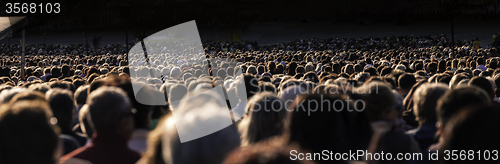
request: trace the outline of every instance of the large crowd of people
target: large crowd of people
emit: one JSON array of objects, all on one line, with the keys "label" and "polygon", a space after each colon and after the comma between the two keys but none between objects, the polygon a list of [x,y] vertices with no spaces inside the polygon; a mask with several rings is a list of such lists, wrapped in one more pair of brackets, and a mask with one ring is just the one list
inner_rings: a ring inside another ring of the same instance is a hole
[{"label": "large crowd of people", "polygon": [[[458,41],[453,47],[446,35],[312,39],[299,40],[273,45],[259,45],[254,42],[235,42],[205,41],[202,48],[180,42],[174,43],[185,51],[172,51],[155,42],[144,46],[149,47],[147,56],[139,52],[127,52],[126,45],[105,45],[94,48],[77,45],[27,45],[24,71],[20,70],[21,59],[18,54],[21,48],[17,45],[0,45],[0,163],[30,163],[53,164],[91,163],[96,164],[126,163],[153,164],[217,163],[235,164],[328,163],[461,163],[446,155],[445,150],[457,150],[467,157],[457,154],[457,159],[470,160],[484,159],[488,151],[488,160],[498,160],[499,141],[496,137],[498,128],[496,118],[499,114],[500,78],[499,53],[496,48],[475,47],[472,41]],[[178,116],[186,116],[186,126],[196,126],[203,122],[209,123],[227,119],[218,111],[227,111],[233,123],[205,136],[184,143],[184,129],[179,129]],[[396,159],[396,153],[421,153],[423,157],[403,160],[377,160],[369,158],[345,159],[336,160],[337,155],[325,161],[324,150],[334,153],[348,153],[359,149],[370,153],[392,153]],[[147,103],[159,98],[163,104]],[[439,159],[431,156],[431,152],[439,152]],[[214,90],[221,87],[222,93]]]}]

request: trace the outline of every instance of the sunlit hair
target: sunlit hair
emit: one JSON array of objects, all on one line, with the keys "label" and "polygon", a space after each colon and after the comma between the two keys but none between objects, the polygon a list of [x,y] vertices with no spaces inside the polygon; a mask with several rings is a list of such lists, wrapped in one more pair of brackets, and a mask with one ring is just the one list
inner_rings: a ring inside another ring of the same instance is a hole
[{"label": "sunlit hair", "polygon": [[423,123],[436,121],[436,107],[437,101],[447,90],[448,92],[448,87],[446,84],[438,83],[425,83],[418,87],[413,95],[413,107],[415,115],[420,123],[423,124]]},{"label": "sunlit hair", "polygon": [[88,105],[83,105],[79,112],[79,119],[78,117],[80,127],[82,131],[86,138],[91,139],[94,132],[93,131],[89,122],[89,112]]},{"label": "sunlit hair", "polygon": [[25,88],[21,88],[17,87],[18,88],[14,88],[9,90],[3,90],[0,94],[0,103],[8,103],[16,94],[28,91],[29,90]]}]

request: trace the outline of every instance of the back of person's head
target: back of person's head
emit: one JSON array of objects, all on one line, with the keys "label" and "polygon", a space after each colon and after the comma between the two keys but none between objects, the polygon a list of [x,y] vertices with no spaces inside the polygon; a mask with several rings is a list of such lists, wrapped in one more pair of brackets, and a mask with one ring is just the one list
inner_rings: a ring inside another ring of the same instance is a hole
[{"label": "back of person's head", "polygon": [[446,71],[446,61],[444,60],[440,60],[438,63],[438,70],[436,70],[440,73],[444,73],[442,72]]},{"label": "back of person's head", "polygon": [[[470,155],[470,151],[481,151],[481,155],[490,153],[495,154],[495,152],[500,146],[500,140],[498,140],[498,131],[500,131],[500,126],[498,126],[498,115],[500,115],[498,108],[488,106],[480,105],[478,106],[467,106],[459,113],[454,118],[449,121],[449,125],[445,130],[446,135],[440,151],[451,150],[457,150],[458,152],[467,151]],[[469,163],[472,161],[464,161],[460,160],[452,161],[445,161],[442,155],[439,159],[444,163]],[[479,158],[472,158],[468,157],[469,160],[479,161]],[[489,158],[489,155],[487,155],[480,159],[484,159]]]},{"label": "back of person's head", "polygon": [[298,66],[296,69],[296,73],[306,74],[305,73],[305,68],[302,66]]},{"label": "back of person's head", "polygon": [[122,120],[127,118],[124,116],[131,116],[132,113],[129,100],[126,93],[120,88],[107,86],[103,86],[94,91],[90,93],[87,99],[87,103],[89,110],[93,131],[97,133],[103,132],[104,133],[112,133],[117,131],[118,125]]},{"label": "back of person's head", "polygon": [[418,87],[413,95],[413,111],[415,114],[417,120],[421,124],[435,122],[436,120],[436,108],[437,100],[448,90],[448,86],[444,84],[438,83],[425,83]]},{"label": "back of person's head", "polygon": [[259,74],[261,74],[265,72],[265,67],[263,65],[259,65],[257,68],[258,75]]},{"label": "back of person's head", "polygon": [[438,67],[437,63],[433,62],[430,63],[426,65],[428,66],[426,67],[429,72],[433,74],[435,74],[437,71],[437,65]]},{"label": "back of person's head", "polygon": [[50,87],[53,88],[67,89],[71,89],[70,88],[67,83],[65,83],[61,81],[53,81],[55,82],[50,82]]},{"label": "back of person's head", "polygon": [[473,85],[482,89],[487,93],[490,98],[491,99],[495,98],[495,94],[494,87],[492,84],[486,77],[476,76],[471,79],[468,84],[471,85]]},{"label": "back of person's head", "polygon": [[71,130],[72,121],[74,120],[76,109],[73,97],[73,95],[70,90],[60,89],[50,89],[46,94],[46,98],[54,115],[58,120],[58,125],[62,128],[63,132],[63,133],[67,130]]},{"label": "back of person's head", "polygon": [[478,65],[478,63],[476,61],[472,60],[469,62],[469,65],[471,69],[475,69]]},{"label": "back of person's head", "polygon": [[400,75],[398,81],[398,85],[399,89],[406,91],[409,91],[414,84],[416,83],[416,79],[415,79],[414,75],[407,73],[403,73],[405,74]]},{"label": "back of person's head", "polygon": [[86,83],[86,81],[82,79],[76,79],[72,81],[72,83],[75,87],[76,88],[78,89],[79,87],[85,85]]},{"label": "back of person's head", "polygon": [[187,93],[187,88],[185,85],[181,84],[174,84],[170,89],[168,99],[170,105],[175,108],[177,107],[181,100]]},{"label": "back of person's head", "polygon": [[171,69],[170,73],[170,77],[177,79],[180,78],[182,72],[180,68],[179,67],[175,67]]},{"label": "back of person's head", "polygon": [[452,78],[452,76],[446,73],[442,73],[436,80],[437,80],[437,82],[445,84],[449,84]]},{"label": "back of person's head", "polygon": [[50,72],[54,77],[59,77],[61,74],[61,70],[57,67],[53,67]]},{"label": "back of person's head", "polygon": [[225,70],[221,69],[219,71],[218,69],[217,76],[223,78],[221,79],[225,79],[227,76],[227,74]]},{"label": "back of person's head", "polygon": [[349,74],[350,76],[353,72],[354,74],[354,66],[351,64],[347,64],[349,65],[346,65],[344,72],[345,73]]},{"label": "back of person's head", "polygon": [[479,76],[481,74],[482,70],[478,69],[474,69],[472,72],[473,76]]},{"label": "back of person's head", "polygon": [[459,83],[461,80],[469,78],[466,75],[462,74],[455,74],[452,78],[449,83],[449,88],[451,88],[451,89],[456,87]]},{"label": "back of person's head", "polygon": [[256,70],[255,66],[251,65],[253,66],[248,67],[246,73],[248,73],[253,75],[257,74],[257,68]]},{"label": "back of person's head", "polygon": [[10,104],[15,103],[19,101],[26,100],[34,101],[35,100],[42,101],[46,102],[45,94],[42,93],[37,91],[31,92],[23,92],[15,95],[9,102]]},{"label": "back of person's head", "polygon": [[298,154],[303,153],[298,146],[286,145],[285,146],[281,145],[279,141],[275,141],[276,139],[266,142],[262,142],[252,145],[245,147],[239,148],[229,154],[225,160],[223,164],[285,164],[309,164],[314,162],[306,160],[299,160],[303,157],[299,158],[297,156]]},{"label": "back of person's head", "polygon": [[70,67],[67,65],[63,65],[61,68],[62,74],[65,75],[69,75],[70,71]]},{"label": "back of person's head", "polygon": [[357,93],[360,93],[362,95],[362,99],[366,102],[366,109],[371,121],[389,120],[393,120],[397,118],[397,113],[396,108],[403,104],[397,100],[391,88],[387,83],[381,82],[369,82],[358,88],[357,89]]},{"label": "back of person's head", "polygon": [[7,103],[17,94],[28,91],[29,90],[25,88],[15,87],[17,88],[13,88],[8,90],[3,90],[0,94],[0,103]]},{"label": "back of person's head", "polygon": [[354,72],[361,72],[363,69],[361,65],[360,64],[356,64],[355,66],[354,64]]},{"label": "back of person's head", "polygon": [[315,83],[318,83],[319,81],[319,79],[316,73],[314,72],[310,72],[306,73],[303,77],[302,76],[303,80],[308,81]]},{"label": "back of person's head", "polygon": [[88,75],[87,82],[87,84],[91,84],[92,83],[97,79],[98,79],[99,75],[96,73],[92,73],[94,74]]},{"label": "back of person's head", "polygon": [[105,83],[109,85],[118,87],[125,92],[128,100],[129,100],[131,107],[135,109],[133,114],[134,120],[134,129],[148,129],[150,124],[150,120],[151,112],[154,107],[153,105],[165,105],[166,99],[165,101],[166,96],[155,87],[154,85],[145,83],[140,81],[132,81],[126,77],[120,77],[114,76],[109,78]]},{"label": "back of person's head", "polygon": [[11,106],[5,105],[0,106],[0,163],[29,163],[52,164],[57,163],[62,151],[59,142],[58,136],[54,127],[56,119],[51,119],[52,115],[49,105],[43,101],[37,101],[23,100],[15,103]]},{"label": "back of person's head", "polygon": [[285,116],[286,112],[285,106],[283,101],[277,97],[272,93],[267,92],[263,92],[255,95],[249,101],[246,107],[248,112],[248,117],[245,117],[239,125],[242,137],[242,145],[247,145],[258,142],[271,137],[281,135],[283,128],[283,120]]},{"label": "back of person's head", "polygon": [[369,67],[363,70],[365,71],[362,72],[367,72],[368,73],[372,76],[378,76],[378,73],[376,68],[374,67]]},{"label": "back of person's head", "polygon": [[85,86],[77,87],[79,88],[75,91],[74,95],[75,103],[78,105],[82,105],[86,103],[87,95],[88,97],[88,91],[90,86],[88,85],[83,85]]},{"label": "back of person's head", "polygon": [[44,94],[48,92],[47,91],[51,90],[50,89],[50,86],[46,84],[34,84],[36,85],[31,85],[29,88],[30,90],[37,91]]},{"label": "back of person's head", "polygon": [[[227,106],[224,97],[211,90],[207,90],[198,94],[186,98],[181,101],[179,108],[175,110],[175,118],[172,114],[166,119],[162,128],[161,141],[161,152],[165,163],[221,163],[231,151],[240,146],[240,137],[235,124],[231,124],[231,119],[227,112]],[[196,132],[207,131],[208,128],[215,131],[200,138],[192,138],[197,136]],[[225,126],[213,127],[222,124],[226,124],[229,126]],[[191,118],[189,119],[175,119],[177,118]]]},{"label": "back of person's head", "polygon": [[307,64],[305,67],[305,72],[315,71],[314,70],[314,66],[310,64]]},{"label": "back of person's head", "polygon": [[287,65],[287,73],[288,71],[287,75],[291,75],[292,76],[296,74],[296,70],[297,66],[298,66],[296,62],[293,61],[291,62]]},{"label": "back of person's head", "polygon": [[259,88],[261,89],[258,89],[262,92],[268,92],[275,93],[276,95],[277,91],[276,87],[273,83],[269,82],[262,82],[260,83],[259,84]]},{"label": "back of person's head", "polygon": [[[288,114],[285,121],[285,130],[283,136],[287,144],[298,144],[303,150],[313,152],[320,152],[324,150],[329,150],[336,153],[343,153],[347,150],[349,141],[347,135],[338,135],[341,134],[347,134],[347,128],[345,123],[349,121],[343,119],[341,110],[348,111],[346,98],[341,95],[331,95],[309,94],[305,95],[301,96],[293,103],[292,107],[288,110]],[[351,103],[349,107],[353,107]]]},{"label": "back of person's head", "polygon": [[483,57],[479,57],[478,59],[477,57],[477,64],[480,65],[484,65],[485,64],[484,59]]},{"label": "back of person's head", "polygon": [[97,79],[95,80],[91,83],[89,85],[88,94],[92,93],[95,90],[102,86],[106,85],[106,80],[102,79]]},{"label": "back of person's head", "polygon": [[278,95],[285,103],[285,108],[287,109],[291,107],[294,101],[301,95],[308,93],[308,89],[301,85],[293,85],[291,86],[286,88],[280,91]]},{"label": "back of person's head", "polygon": [[381,72],[380,75],[383,76],[387,75],[392,73],[393,69],[390,67],[386,67],[388,66],[384,67],[383,67],[381,71],[379,72]]},{"label": "back of person's head", "polygon": [[236,91],[237,95],[241,100],[246,101],[259,91],[258,79],[254,76],[250,74],[243,74],[242,76],[236,79],[235,83]]},{"label": "back of person's head", "polygon": [[437,117],[442,130],[446,128],[446,124],[455,114],[459,113],[461,108],[466,106],[473,105],[490,105],[492,102],[492,100],[484,90],[474,86],[459,86],[455,88],[448,91],[440,98],[439,97],[438,103],[436,107],[437,113]]}]

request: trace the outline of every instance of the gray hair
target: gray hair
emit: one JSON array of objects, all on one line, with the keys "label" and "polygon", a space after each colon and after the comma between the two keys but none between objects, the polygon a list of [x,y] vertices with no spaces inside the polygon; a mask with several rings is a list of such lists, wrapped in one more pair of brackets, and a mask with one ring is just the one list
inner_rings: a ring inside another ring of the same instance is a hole
[{"label": "gray hair", "polygon": [[90,117],[92,125],[93,125],[94,131],[98,132],[100,131],[107,132],[115,130],[116,126],[120,119],[120,117],[127,113],[131,113],[130,102],[128,98],[126,93],[121,89],[116,87],[108,86],[103,86],[91,92],[87,99],[87,104],[89,108]]},{"label": "gray hair", "polygon": [[448,86],[446,84],[440,83],[425,83],[418,87],[413,95],[413,111],[419,122],[425,123],[427,121],[436,121],[436,108],[438,99],[447,91],[449,90]]},{"label": "gray hair", "polygon": [[[183,99],[180,104],[171,117],[167,118],[165,122],[161,138],[163,158],[166,163],[222,163],[228,153],[240,146],[240,137],[235,124],[232,124],[227,108],[224,97],[212,90],[207,90],[198,94]],[[203,136],[204,132],[213,132]]]}]

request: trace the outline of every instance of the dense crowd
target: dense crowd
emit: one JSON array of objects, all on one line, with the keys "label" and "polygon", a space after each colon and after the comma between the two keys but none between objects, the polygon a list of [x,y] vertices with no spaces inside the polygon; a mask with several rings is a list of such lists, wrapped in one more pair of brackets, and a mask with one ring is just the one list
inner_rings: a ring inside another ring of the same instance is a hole
[{"label": "dense crowd", "polygon": [[[446,158],[445,150],[464,150],[477,156],[488,150],[492,159],[497,159],[500,143],[496,135],[499,128],[496,118],[499,114],[500,78],[499,53],[496,48],[480,48],[471,41],[458,42],[452,48],[446,35],[388,37],[308,39],[273,45],[258,45],[254,42],[230,42],[206,41],[201,48],[187,43],[175,42],[183,51],[172,51],[156,43],[147,44],[148,54],[132,51],[128,53],[125,45],[109,45],[91,48],[80,45],[27,45],[24,76],[21,76],[19,46],[0,45],[0,152],[0,163],[39,163],[44,164],[67,163],[119,164],[223,163],[232,164],[275,163],[438,163],[429,157],[429,152],[439,152],[440,163],[460,163]],[[233,123],[203,137],[185,142],[174,114],[185,114],[189,126],[226,119],[219,111],[227,111]],[[344,160],[324,160],[320,154],[325,150],[335,153],[364,150],[368,153],[423,153],[421,159],[380,161],[364,158]],[[292,153],[314,153],[309,158],[293,156]],[[160,99],[160,104],[148,103]],[[223,88],[217,93],[214,88]]]}]

